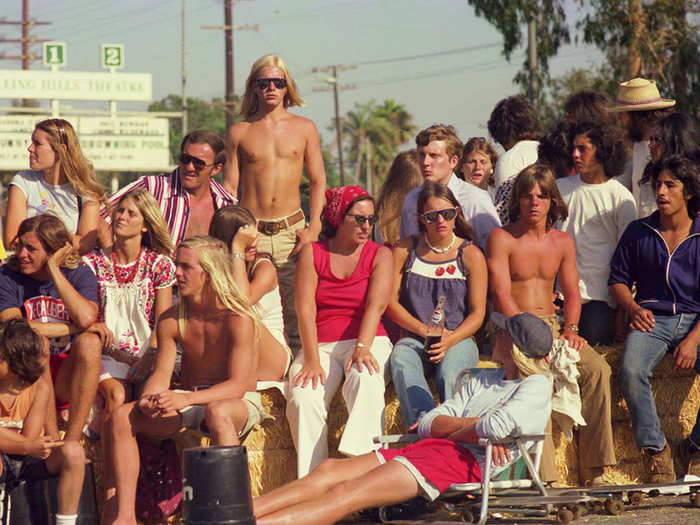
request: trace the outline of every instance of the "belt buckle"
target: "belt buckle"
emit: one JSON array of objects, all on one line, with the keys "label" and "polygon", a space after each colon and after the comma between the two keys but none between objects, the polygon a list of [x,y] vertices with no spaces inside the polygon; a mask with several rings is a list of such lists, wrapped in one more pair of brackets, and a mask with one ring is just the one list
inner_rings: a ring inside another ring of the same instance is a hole
[{"label": "belt buckle", "polygon": [[263,228],[259,228],[262,233],[269,236],[276,235],[280,230],[280,222],[261,222],[260,224]]}]

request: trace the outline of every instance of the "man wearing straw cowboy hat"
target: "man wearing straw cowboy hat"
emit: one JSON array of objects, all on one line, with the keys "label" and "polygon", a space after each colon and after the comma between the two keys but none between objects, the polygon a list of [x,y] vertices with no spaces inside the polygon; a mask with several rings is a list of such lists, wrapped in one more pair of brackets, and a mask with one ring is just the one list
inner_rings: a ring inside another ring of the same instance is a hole
[{"label": "man wearing straw cowboy hat", "polygon": [[670,108],[676,104],[676,100],[662,98],[654,80],[650,80],[642,78],[634,78],[619,85],[617,98],[615,106],[608,108],[609,112],[620,113],[620,119],[623,125],[627,130],[630,141],[633,142],[633,152],[631,161],[624,175],[619,178],[632,193],[636,202],[640,218],[650,215],[656,210],[655,198],[650,184],[640,185],[640,181],[645,167],[649,160],[650,155],[648,143],[653,125],[670,112]]}]

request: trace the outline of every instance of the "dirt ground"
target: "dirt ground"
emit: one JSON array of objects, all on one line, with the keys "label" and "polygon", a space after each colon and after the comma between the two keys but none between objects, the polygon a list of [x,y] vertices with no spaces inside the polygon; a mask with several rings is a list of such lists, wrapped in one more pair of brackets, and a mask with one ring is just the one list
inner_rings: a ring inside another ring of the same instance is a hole
[{"label": "dirt ground", "polygon": [[[625,505],[624,510],[621,514],[614,516],[607,514],[590,514],[570,523],[578,525],[666,525],[700,525],[700,508],[695,508],[690,504],[688,494],[679,496],[661,496],[654,498],[646,498],[638,505]],[[557,524],[556,515],[551,515],[547,517],[532,517],[492,516],[488,519],[488,524],[528,525]],[[408,520],[396,523],[406,525],[432,524],[439,525],[447,525],[448,521],[454,523],[459,523],[459,518],[455,516],[451,517],[443,513],[437,513],[420,520]],[[380,522],[357,516],[357,519],[350,519],[342,521],[343,525],[358,524],[374,524]]]}]

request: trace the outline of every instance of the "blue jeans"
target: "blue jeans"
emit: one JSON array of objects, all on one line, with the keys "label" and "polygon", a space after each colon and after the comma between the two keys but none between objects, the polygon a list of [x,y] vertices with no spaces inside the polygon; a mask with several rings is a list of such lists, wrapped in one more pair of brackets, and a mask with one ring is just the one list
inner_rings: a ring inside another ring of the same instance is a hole
[{"label": "blue jeans", "polygon": [[457,380],[463,370],[475,367],[478,363],[478,350],[472,338],[467,338],[450,347],[441,362],[436,365],[428,360],[429,354],[425,351],[423,342],[411,337],[404,337],[396,343],[390,357],[390,366],[393,382],[399,402],[405,425],[409,427],[424,413],[436,407],[435,402],[426,379],[426,373],[435,369],[436,383],[441,403],[453,396]]},{"label": "blue jeans", "polygon": [[[680,314],[676,315],[655,315],[655,326],[651,332],[632,331],[626,340],[621,368],[622,390],[631,414],[636,443],[639,449],[650,449],[654,451],[662,451],[666,444],[666,439],[661,427],[651,389],[650,380],[654,368],[669,351],[678,345],[695,325],[699,314]],[[700,426],[697,418],[690,437],[694,444],[700,444]],[[700,358],[695,363],[695,371],[700,374]],[[700,346],[698,346],[698,357],[700,357]]]},{"label": "blue jeans", "polygon": [[615,333],[615,310],[609,307],[606,301],[592,301],[582,304],[579,325],[579,332],[581,336],[587,340],[590,345],[609,345],[613,342]]}]

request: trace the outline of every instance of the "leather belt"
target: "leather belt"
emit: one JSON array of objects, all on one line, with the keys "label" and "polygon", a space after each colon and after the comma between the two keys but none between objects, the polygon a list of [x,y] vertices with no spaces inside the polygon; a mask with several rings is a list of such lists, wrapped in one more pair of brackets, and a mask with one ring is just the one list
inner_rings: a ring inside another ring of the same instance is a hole
[{"label": "leather belt", "polygon": [[271,221],[257,220],[257,228],[260,233],[270,236],[275,235],[281,231],[287,229],[296,224],[304,219],[304,214],[301,209],[296,212],[284,218],[277,221]]}]

